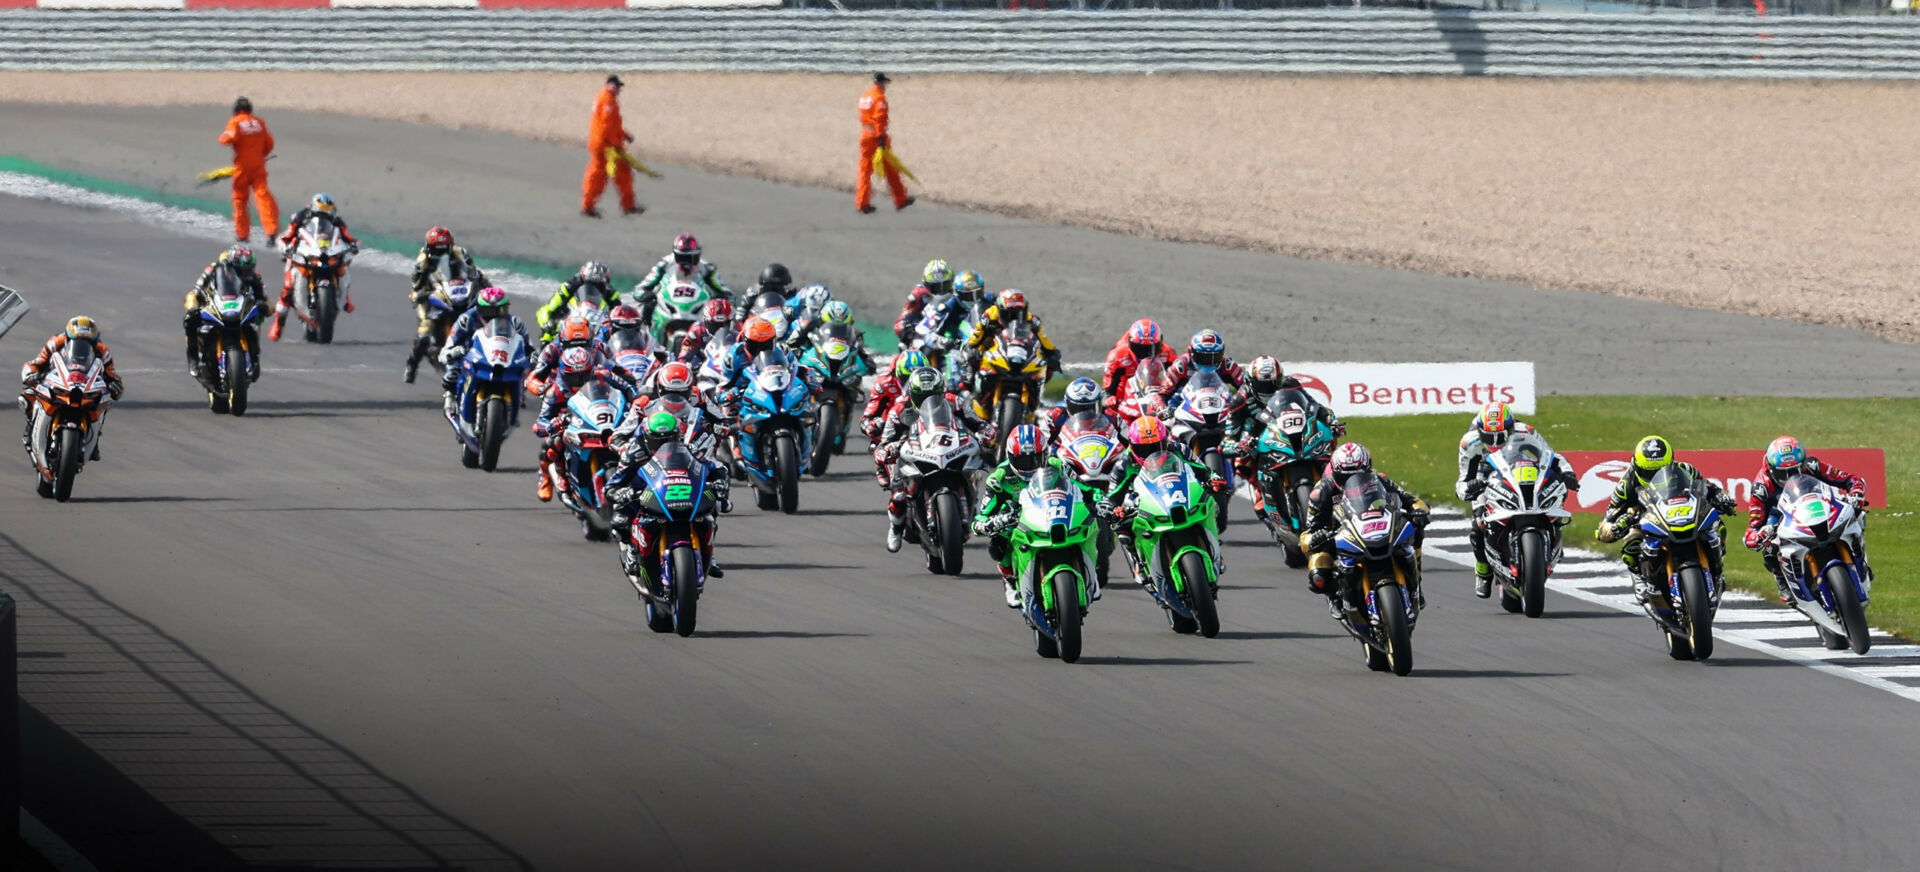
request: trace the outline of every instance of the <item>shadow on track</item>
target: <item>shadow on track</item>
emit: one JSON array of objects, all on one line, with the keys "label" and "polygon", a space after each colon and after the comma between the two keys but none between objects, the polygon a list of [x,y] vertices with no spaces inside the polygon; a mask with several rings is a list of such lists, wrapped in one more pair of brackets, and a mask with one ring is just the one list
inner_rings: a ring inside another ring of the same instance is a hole
[{"label": "shadow on track", "polygon": [[501,512],[553,512],[552,506],[536,504],[534,505],[454,507],[440,506],[289,506],[242,509],[224,509],[220,511],[274,512],[281,513],[322,512],[395,512],[418,513],[478,513]]},{"label": "shadow on track", "polygon": [[[813,564],[797,562],[765,563],[752,563],[738,562],[722,559],[721,564],[726,571],[745,570],[749,571],[762,570],[848,570],[863,568],[853,565],[827,564]],[[715,547],[723,552],[728,546],[722,544]]]},{"label": "shadow on track", "polygon": [[1502,669],[1475,670],[1471,669],[1416,669],[1413,674],[1416,677],[1453,678],[1509,678],[1564,677],[1569,673],[1519,671]]},{"label": "shadow on track", "polygon": [[708,631],[703,630],[696,633],[695,638],[737,639],[806,639],[829,638],[862,638],[871,635],[864,633],[814,632],[775,630],[760,631],[756,630],[730,630]]},{"label": "shadow on track", "polygon": [[[451,817],[345,748],[272,705],[160,628],[99,595],[98,591],[0,533],[0,579],[19,597],[21,645],[40,654],[19,677],[27,744],[21,756],[47,776],[22,778],[23,800],[52,827],[104,868],[320,867],[350,856],[358,866],[530,870],[528,861],[489,836]],[[154,841],[168,844],[179,856],[156,854]],[[68,664],[82,664],[90,674],[80,679]]]},{"label": "shadow on track", "polygon": [[[1336,638],[1335,634],[1327,633],[1313,633],[1282,631],[1240,631],[1222,630],[1215,638],[1231,640],[1268,640],[1291,639],[1323,639]],[[1342,635],[1337,638],[1346,638]]]},{"label": "shadow on track", "polygon": [[1251,664],[1255,661],[1225,659],[1208,659],[1173,657],[1151,658],[1116,656],[1102,657],[1095,656],[1089,657],[1084,656],[1077,662],[1081,664],[1094,665],[1127,666],[1210,666]]},{"label": "shadow on track", "polygon": [[[264,417],[271,417],[278,413],[282,418],[292,413],[316,414],[323,411],[386,411],[432,409],[437,412],[439,408],[438,397],[423,397],[419,399],[401,400],[328,400],[264,402],[254,401],[250,403],[248,418],[260,413]],[[116,410],[190,410],[207,411],[207,402],[203,399],[190,400],[132,400],[115,403]]]},{"label": "shadow on track", "polygon": [[229,502],[237,500],[231,497],[156,496],[128,496],[122,497],[100,496],[76,496],[69,501],[75,503],[115,504],[168,503]]}]

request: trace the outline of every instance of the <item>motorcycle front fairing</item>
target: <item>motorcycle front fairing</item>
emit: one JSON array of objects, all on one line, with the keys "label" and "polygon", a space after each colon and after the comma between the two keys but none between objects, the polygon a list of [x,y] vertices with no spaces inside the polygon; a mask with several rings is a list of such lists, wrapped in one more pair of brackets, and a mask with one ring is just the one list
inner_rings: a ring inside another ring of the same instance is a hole
[{"label": "motorcycle front fairing", "polygon": [[[1864,514],[1841,498],[1833,487],[1803,474],[1787,481],[1776,501],[1781,515],[1775,529],[1779,563],[1797,600],[1817,606],[1838,620],[1837,603],[1823,576],[1834,565],[1846,566],[1862,605],[1869,601],[1871,583],[1865,568]],[[1822,551],[1828,552],[1825,560],[1819,559]]]},{"label": "motorcycle front fairing", "polygon": [[469,340],[456,380],[457,416],[449,416],[449,421],[459,438],[476,453],[482,451],[474,428],[477,418],[477,403],[480,385],[491,385],[501,397],[509,397],[509,428],[517,427],[519,411],[523,403],[523,393],[519,388],[530,366],[529,349],[506,318],[496,318],[477,329]]},{"label": "motorcycle front fairing", "polygon": [[774,471],[767,457],[772,450],[771,437],[784,430],[792,433],[800,458],[811,454],[811,428],[804,424],[811,417],[808,406],[811,390],[806,381],[791,369],[786,359],[771,350],[758,355],[746,371],[746,385],[741,388],[741,433],[748,438],[741,439],[741,450],[750,474],[758,485],[774,487]]}]

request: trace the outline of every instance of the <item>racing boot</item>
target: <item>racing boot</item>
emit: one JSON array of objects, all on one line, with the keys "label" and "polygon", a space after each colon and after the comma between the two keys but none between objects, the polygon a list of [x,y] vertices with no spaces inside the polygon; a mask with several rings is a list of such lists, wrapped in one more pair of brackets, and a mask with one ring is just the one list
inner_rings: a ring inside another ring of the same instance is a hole
[{"label": "racing boot", "polygon": [[724,578],[725,573],[721,566],[715,561],[709,560],[708,565],[708,573],[709,577],[717,579]]},{"label": "racing boot", "polygon": [[1011,609],[1018,609],[1021,605],[1021,598],[1017,583],[1010,565],[998,564],[997,566],[1005,586],[1005,599],[1007,607]]},{"label": "racing boot", "polygon": [[417,355],[411,355],[405,365],[403,373],[403,383],[412,385],[415,381],[419,364],[419,357]]},{"label": "racing boot", "polygon": [[886,548],[889,553],[896,553],[901,549],[903,542],[904,519],[895,515],[889,506],[888,517],[889,526],[886,538]]},{"label": "racing boot", "polygon": [[456,399],[452,391],[450,389],[443,391],[443,409],[446,415],[453,417],[457,417],[458,411]]},{"label": "racing boot", "polygon": [[1475,579],[1474,596],[1484,599],[1491,597],[1491,566],[1483,560],[1477,560],[1475,566]]},{"label": "racing boot", "polygon": [[274,313],[268,335],[269,340],[276,342],[281,341],[287,311],[286,307],[278,307]]},{"label": "racing boot", "polygon": [[1775,578],[1780,599],[1783,604],[1791,605],[1795,599],[1792,590],[1785,578],[1776,555],[1767,552],[1763,557],[1763,564],[1770,574]]},{"label": "racing boot", "polygon": [[1647,603],[1653,594],[1653,589],[1640,570],[1639,560],[1629,555],[1623,555],[1623,559],[1627,565],[1633,586],[1633,598],[1636,604],[1643,605]]},{"label": "racing boot", "polygon": [[536,495],[541,502],[549,502],[553,499],[554,491],[550,475],[550,465],[544,458],[539,462],[538,481]]}]

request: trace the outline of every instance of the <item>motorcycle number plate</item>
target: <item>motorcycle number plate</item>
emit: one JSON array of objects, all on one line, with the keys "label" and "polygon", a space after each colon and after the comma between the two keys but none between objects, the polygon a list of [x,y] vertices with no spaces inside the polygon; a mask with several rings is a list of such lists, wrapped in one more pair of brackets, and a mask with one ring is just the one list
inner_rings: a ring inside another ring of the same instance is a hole
[{"label": "motorcycle number plate", "polygon": [[1518,467],[1515,471],[1515,477],[1518,482],[1522,484],[1527,484],[1536,483],[1539,479],[1540,475],[1539,468],[1529,465]]},{"label": "motorcycle number plate", "polygon": [[1692,519],[1695,512],[1694,507],[1689,504],[1668,506],[1664,512],[1664,517],[1671,522],[1684,522]]},{"label": "motorcycle number plate", "polygon": [[1817,496],[1808,496],[1797,505],[1797,513],[1807,523],[1820,523],[1829,520],[1829,508],[1825,500]]},{"label": "motorcycle number plate", "polygon": [[1216,414],[1225,408],[1225,402],[1216,396],[1204,396],[1197,399],[1194,403],[1194,409],[1203,414]]},{"label": "motorcycle number plate", "polygon": [[1362,536],[1369,538],[1387,533],[1390,525],[1390,521],[1385,519],[1363,522],[1361,529]]},{"label": "motorcycle number plate", "polygon": [[1304,430],[1306,423],[1306,417],[1302,412],[1295,410],[1288,410],[1279,417],[1279,427],[1282,432],[1290,434]]},{"label": "motorcycle number plate", "polygon": [[508,353],[504,350],[495,349],[490,352],[490,356],[493,361],[499,363],[504,363],[508,361]]},{"label": "motorcycle number plate", "polygon": [[692,500],[693,490],[690,484],[673,484],[665,487],[665,498],[671,502],[680,502]]},{"label": "motorcycle number plate", "polygon": [[689,300],[697,296],[698,292],[694,286],[686,284],[676,284],[670,288],[669,294],[673,299],[680,300]]}]

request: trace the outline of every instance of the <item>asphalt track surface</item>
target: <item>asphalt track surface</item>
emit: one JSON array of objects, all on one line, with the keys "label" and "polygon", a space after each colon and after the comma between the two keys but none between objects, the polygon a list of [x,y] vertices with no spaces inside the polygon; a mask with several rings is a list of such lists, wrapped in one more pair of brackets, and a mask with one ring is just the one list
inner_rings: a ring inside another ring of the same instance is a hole
[{"label": "asphalt track surface", "polygon": [[[1153,314],[1176,342],[1203,326],[1221,327],[1241,360],[1266,351],[1291,360],[1445,361],[1536,360],[1542,393],[1768,394],[1830,396],[1907,396],[1920,392],[1920,345],[1895,344],[1863,332],[1684,309],[1656,303],[1159,242],[919,204],[903,213],[855,214],[850,195],[665,167],[665,182],[640,181],[646,216],[594,222],[576,215],[584,149],[486,133],[340,116],[267,111],[270,101],[255,93],[277,138],[279,158],[270,166],[273,189],[289,211],[318,189],[334,194],[356,229],[412,239],[433,223],[451,225],[478,254],[574,265],[592,257],[636,275],[659,258],[678,232],[696,231],[729,284],[745,285],[767,260],[783,260],[804,281],[825,280],[867,320],[891,320],[903,295],[932,256],[981,271],[991,286],[1025,288],[1071,360],[1097,360],[1134,318]],[[226,162],[228,153],[213,141],[227,116],[224,107],[113,108],[0,103],[0,153],[159,190],[191,194],[194,174]],[[200,192],[225,200],[224,188]]]},{"label": "asphalt track surface", "polygon": [[1141,592],[1115,589],[1092,612],[1082,664],[1040,660],[975,546],[964,578],[928,576],[912,551],[883,552],[877,490],[858,456],[805,486],[795,518],[743,508],[722,526],[720,554],[731,573],[709,587],[695,639],[651,635],[610,547],[584,543],[563,510],[534,502],[526,432],[509,442],[511,471],[463,471],[430,385],[401,386],[394,370],[412,328],[394,276],[362,274],[336,346],[273,345],[247,417],[212,416],[180,365],[179,288],[211,255],[206,243],[71,207],[0,197],[0,283],[26,291],[37,307],[0,347],[20,359],[71,310],[99,316],[130,386],[68,505],[35,498],[24,460],[0,495],[0,582],[20,599],[27,807],[103,868],[370,866],[577,869],[903,868],[1768,870],[1772,868],[1906,869],[1920,852],[1914,754],[1920,726],[1908,701],[1733,648],[1705,665],[1670,662],[1648,622],[1561,598],[1536,622],[1470,598],[1468,575],[1432,561],[1413,677],[1378,676],[1249,525],[1231,531],[1221,639],[1173,636]]}]

